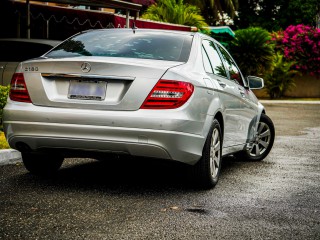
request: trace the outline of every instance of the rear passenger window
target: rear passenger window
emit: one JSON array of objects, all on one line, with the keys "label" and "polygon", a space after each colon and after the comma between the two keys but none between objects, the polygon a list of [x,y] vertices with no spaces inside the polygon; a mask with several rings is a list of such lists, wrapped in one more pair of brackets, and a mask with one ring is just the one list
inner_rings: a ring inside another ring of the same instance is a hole
[{"label": "rear passenger window", "polygon": [[208,40],[203,40],[203,46],[208,56],[212,67],[213,73],[214,74],[227,78],[228,77],[222,61],[216,48],[213,42],[212,42]]}]

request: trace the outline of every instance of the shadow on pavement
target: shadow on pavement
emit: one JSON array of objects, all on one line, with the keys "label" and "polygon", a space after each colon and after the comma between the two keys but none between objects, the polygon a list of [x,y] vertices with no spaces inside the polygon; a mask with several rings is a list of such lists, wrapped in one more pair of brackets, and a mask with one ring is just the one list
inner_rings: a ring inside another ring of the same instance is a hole
[{"label": "shadow on pavement", "polygon": [[[83,191],[99,191],[117,194],[117,193],[135,195],[133,194],[152,193],[158,194],[162,192],[171,193],[176,193],[177,191],[190,192],[198,192],[200,191],[195,184],[193,184],[191,172],[189,167],[183,164],[147,158],[124,157],[126,158],[110,159],[102,161],[98,161],[90,159],[81,160],[77,159],[66,159],[63,166],[55,176],[50,178],[35,176],[29,173],[16,175],[14,181],[18,181],[18,184],[22,187],[33,188],[37,187],[41,189],[50,187],[52,190],[57,189],[61,189]],[[219,184],[229,175],[237,172],[241,166],[245,166],[252,163],[240,161],[232,157],[223,158],[223,164]]]}]

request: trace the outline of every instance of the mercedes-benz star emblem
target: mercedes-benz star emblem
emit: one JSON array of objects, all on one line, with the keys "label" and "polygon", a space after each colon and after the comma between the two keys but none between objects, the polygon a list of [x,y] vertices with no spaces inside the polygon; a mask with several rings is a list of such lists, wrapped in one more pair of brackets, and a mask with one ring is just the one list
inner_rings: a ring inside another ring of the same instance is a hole
[{"label": "mercedes-benz star emblem", "polygon": [[91,66],[88,62],[84,62],[81,66],[81,68],[82,72],[86,73],[90,72],[91,68]]}]

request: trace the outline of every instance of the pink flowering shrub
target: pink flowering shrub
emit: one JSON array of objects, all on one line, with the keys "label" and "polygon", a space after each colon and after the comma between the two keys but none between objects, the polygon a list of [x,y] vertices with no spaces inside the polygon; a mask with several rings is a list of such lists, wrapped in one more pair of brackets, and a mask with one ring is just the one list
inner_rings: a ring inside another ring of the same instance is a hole
[{"label": "pink flowering shrub", "polygon": [[276,49],[282,51],[286,60],[296,62],[295,69],[309,74],[314,75],[320,76],[320,30],[306,25],[301,24],[296,26],[291,25],[284,31],[277,32],[272,34],[272,39],[276,45]]}]

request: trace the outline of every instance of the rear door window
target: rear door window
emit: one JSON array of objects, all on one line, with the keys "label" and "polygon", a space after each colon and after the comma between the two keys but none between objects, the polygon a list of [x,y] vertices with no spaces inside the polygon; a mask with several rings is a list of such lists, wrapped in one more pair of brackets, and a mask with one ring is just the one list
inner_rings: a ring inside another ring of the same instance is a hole
[{"label": "rear door window", "polygon": [[202,55],[204,68],[207,73],[212,73],[213,75],[213,72],[211,64],[207,54],[203,46],[202,47]]},{"label": "rear door window", "polygon": [[[203,48],[204,48],[206,53],[209,58],[212,68],[213,74],[221,76],[225,78],[227,78],[228,77],[222,61],[216,48],[213,42],[208,40],[203,40]],[[205,69],[207,68],[206,66]]]},{"label": "rear door window", "polygon": [[218,47],[221,53],[225,63],[227,70],[229,73],[230,79],[235,82],[242,86],[244,86],[244,85],[241,73],[239,69],[236,65],[234,61],[227,51],[222,48],[222,47],[218,45]]}]

